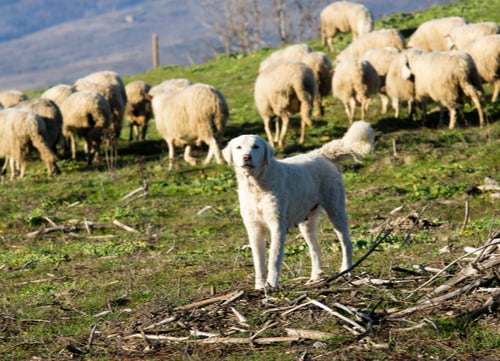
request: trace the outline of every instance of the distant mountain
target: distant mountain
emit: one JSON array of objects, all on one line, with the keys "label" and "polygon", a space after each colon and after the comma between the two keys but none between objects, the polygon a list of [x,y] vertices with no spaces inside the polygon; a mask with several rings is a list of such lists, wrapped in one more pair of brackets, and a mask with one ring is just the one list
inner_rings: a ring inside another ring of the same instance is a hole
[{"label": "distant mountain", "polygon": [[[213,49],[219,45],[215,34],[202,24],[201,20],[209,22],[199,0],[193,0],[1,0],[0,7],[0,89],[40,89],[59,83],[72,83],[76,79],[93,71],[107,69],[114,70],[123,75],[131,75],[151,69],[151,37],[154,32],[159,36],[161,64],[186,64],[202,62],[213,54]],[[387,14],[407,10],[423,9],[439,3],[449,2],[453,0],[425,0],[421,1],[407,0],[368,0],[360,2],[367,4],[377,17]],[[260,0],[262,4],[270,5],[273,0]],[[223,0],[209,0],[211,4],[220,4]],[[324,6],[330,2],[324,1]]]}]

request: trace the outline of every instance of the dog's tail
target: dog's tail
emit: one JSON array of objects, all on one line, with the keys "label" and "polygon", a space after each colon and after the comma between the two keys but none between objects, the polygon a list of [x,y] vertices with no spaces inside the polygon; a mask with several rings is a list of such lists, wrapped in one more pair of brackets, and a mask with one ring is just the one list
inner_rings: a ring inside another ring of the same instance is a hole
[{"label": "dog's tail", "polygon": [[375,132],[369,123],[362,121],[355,121],[350,127],[343,137],[342,139],[334,140],[325,144],[320,148],[318,150],[320,154],[333,161],[338,161],[348,157],[352,157],[357,161],[361,161],[362,156],[371,152],[374,146]]}]

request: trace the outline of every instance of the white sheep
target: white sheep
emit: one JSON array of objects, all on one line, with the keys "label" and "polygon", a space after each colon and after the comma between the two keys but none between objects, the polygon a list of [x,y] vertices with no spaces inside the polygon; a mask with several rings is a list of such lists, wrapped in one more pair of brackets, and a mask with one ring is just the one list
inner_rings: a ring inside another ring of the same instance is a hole
[{"label": "white sheep", "polygon": [[485,36],[498,34],[500,32],[500,28],[497,23],[493,22],[481,22],[479,23],[475,23],[467,24],[455,27],[451,29],[449,33],[446,37],[448,49],[453,50],[464,50],[467,46],[471,44],[475,41]]},{"label": "white sheep", "polygon": [[343,61],[360,57],[369,50],[378,48],[391,47],[401,50],[405,49],[405,41],[403,36],[397,29],[379,29],[381,30],[376,30],[358,37],[351,42],[345,49],[340,52],[335,61],[337,63]]},{"label": "white sheep", "polygon": [[52,100],[56,105],[60,108],[64,100],[76,91],[76,89],[70,85],[64,84],[58,84],[46,90],[46,91],[41,94],[40,98]]},{"label": "white sheep", "polygon": [[56,164],[57,157],[48,146],[46,142],[46,137],[47,133],[44,122],[33,111],[22,109],[7,108],[0,110],[0,155],[9,161],[11,172],[10,180],[14,180],[16,176],[16,170],[19,170],[21,179],[25,175],[27,158],[32,146],[37,149],[47,168],[49,177],[55,172],[60,172]]},{"label": "white sheep", "polygon": [[344,1],[338,1],[330,4],[323,9],[320,14],[321,30],[321,38],[323,46],[328,45],[329,52],[333,52],[332,38],[339,32],[345,33],[352,32],[353,38],[371,32],[373,29],[373,16],[370,10],[362,4]]},{"label": "white sheep", "polygon": [[[282,62],[278,63],[273,63],[260,72],[255,82],[254,98],[257,109],[264,122],[264,126],[268,141],[273,148],[276,142],[282,148],[289,123],[289,116],[298,112],[301,114],[301,133],[299,143],[303,144],[305,133],[305,126],[312,126],[311,115],[314,100],[318,91],[318,86],[313,72],[311,68],[301,62]],[[276,132],[275,137],[273,137],[270,129],[270,121],[275,116]]]},{"label": "white sheep", "polygon": [[222,93],[214,87],[204,84],[195,84],[167,92],[153,96],[152,104],[157,130],[167,143],[169,155],[169,170],[173,169],[175,154],[175,144],[185,144],[184,159],[193,166],[197,162],[190,154],[192,144],[200,145],[202,141],[210,147],[203,164],[207,165],[214,156],[218,164],[222,164],[223,160],[218,143],[225,129],[229,113],[227,103]]},{"label": "white sheep", "polygon": [[105,129],[109,128],[111,120],[111,113],[108,102],[99,92],[85,90],[83,91],[78,91],[69,96],[61,105],[61,112],[63,116],[63,135],[69,138],[71,149],[71,157],[76,160],[76,137],[81,137],[85,139],[85,149],[87,157],[87,163],[91,164],[92,160],[98,158],[100,144],[102,140],[103,133]]},{"label": "white sheep", "polygon": [[[397,56],[400,52],[400,50],[396,48],[392,47],[385,47],[383,48],[371,49],[364,53],[361,59],[368,61],[375,69],[380,78],[380,88],[383,89],[386,83],[386,77],[391,63]],[[380,92],[381,101],[382,105],[382,114],[386,114],[387,110],[389,99],[383,92]]]},{"label": "white sheep", "polygon": [[133,132],[135,134],[136,139],[144,140],[147,132],[149,119],[153,116],[151,101],[149,98],[148,93],[152,87],[147,82],[140,80],[130,82],[126,85],[127,101],[127,105],[125,111],[125,118],[128,119],[130,128],[129,141],[133,139]]},{"label": "white sheep", "polygon": [[451,17],[447,17],[430,20],[419,25],[415,31],[410,37],[406,47],[411,48],[417,48],[426,51],[443,51],[448,49],[446,37],[450,32],[451,29],[455,27],[467,24],[467,21],[463,17],[453,16]]},{"label": "white sheep", "polygon": [[353,123],[355,116],[356,104],[359,103],[361,108],[361,119],[365,119],[365,112],[370,102],[373,95],[377,94],[380,88],[380,79],[375,69],[368,61],[358,58],[351,59],[341,62],[336,65],[332,80],[332,87],[333,95],[341,100],[345,108],[346,113],[351,124]]},{"label": "white sheep", "polygon": [[259,64],[259,73],[263,71],[267,67],[272,64],[287,61],[302,61],[303,57],[308,53],[312,52],[312,48],[306,44],[293,44],[281,49],[277,50],[273,52]]},{"label": "white sheep", "polygon": [[64,149],[65,141],[62,132],[62,114],[59,107],[51,100],[43,98],[35,98],[30,100],[26,100],[15,105],[12,107],[19,109],[26,109],[35,112],[42,120],[44,122],[47,133],[46,138],[47,145],[55,152],[58,145],[62,149]]},{"label": "white sheep", "polygon": [[6,108],[28,99],[28,97],[22,92],[18,90],[8,90],[0,92],[0,104],[1,104]]},{"label": "white sheep", "polygon": [[324,109],[322,103],[323,98],[328,96],[331,91],[331,85],[332,73],[333,67],[331,62],[325,53],[321,52],[311,52],[304,55],[301,61],[312,69],[316,79],[318,86],[318,92],[316,97],[314,106],[316,114],[320,116],[324,116]]},{"label": "white sheep", "polygon": [[479,114],[480,126],[484,125],[484,116],[481,102],[482,88],[481,81],[475,65],[470,55],[461,51],[435,52],[423,52],[415,49],[404,52],[405,62],[402,72],[403,78],[407,79],[414,78],[416,99],[421,102],[424,116],[425,114],[425,102],[429,98],[439,103],[441,108],[439,125],[441,125],[443,116],[443,106],[449,110],[450,116],[449,128],[454,129],[456,122],[456,115],[457,109],[461,114],[461,101],[464,95],[470,97],[476,107]]},{"label": "white sheep", "polygon": [[493,84],[494,88],[491,100],[493,102],[497,101],[500,91],[500,35],[490,35],[481,38],[464,49],[468,54],[470,54],[476,65],[479,74],[483,81],[487,83]]},{"label": "white sheep", "polygon": [[405,79],[402,77],[403,67],[406,63],[406,58],[404,54],[402,54],[408,50],[406,50],[396,56],[389,66],[385,81],[385,90],[392,103],[392,107],[395,112],[395,118],[399,118],[400,112],[399,105],[399,101],[404,99],[408,104],[408,118],[410,122],[413,121],[413,117],[415,113],[415,86],[412,79]]},{"label": "white sheep", "polygon": [[163,92],[175,90],[177,89],[186,87],[193,84],[192,82],[187,79],[183,78],[173,78],[175,79],[170,79],[166,80],[161,83],[154,86],[149,90],[148,94],[152,97],[153,97]]}]

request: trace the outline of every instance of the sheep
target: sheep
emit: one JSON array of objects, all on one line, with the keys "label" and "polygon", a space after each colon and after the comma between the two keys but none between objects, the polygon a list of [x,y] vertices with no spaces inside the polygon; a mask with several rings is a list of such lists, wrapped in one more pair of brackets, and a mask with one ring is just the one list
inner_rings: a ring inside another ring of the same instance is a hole
[{"label": "sheep", "polygon": [[380,88],[380,79],[375,69],[368,61],[357,58],[351,59],[341,62],[336,65],[332,80],[332,87],[333,95],[342,101],[350,123],[353,123],[355,115],[356,103],[360,103],[361,109],[361,119],[365,119],[365,112],[371,100],[372,95],[376,94]]},{"label": "sheep", "polygon": [[463,25],[452,28],[449,33],[446,37],[448,48],[450,50],[462,50],[475,41],[482,37],[489,35],[494,35],[499,33],[500,29],[497,23],[493,22],[482,22],[478,23],[467,24]]},{"label": "sheep", "polygon": [[6,108],[28,99],[28,97],[22,92],[18,90],[8,90],[0,92],[0,102],[2,106]]},{"label": "sheep", "polygon": [[169,170],[173,169],[175,154],[175,144],[186,144],[184,158],[190,165],[195,165],[196,161],[190,154],[192,143],[199,145],[203,142],[208,145],[209,149],[203,164],[208,164],[214,156],[218,164],[224,163],[218,143],[224,131],[229,115],[228,105],[222,93],[217,89],[209,85],[197,83],[192,85],[156,95],[152,99],[152,106],[157,129],[168,144]]},{"label": "sheep", "polygon": [[307,65],[312,69],[316,79],[318,86],[318,92],[315,101],[314,107],[317,115],[324,116],[324,109],[322,103],[322,99],[330,94],[331,90],[331,85],[332,73],[333,67],[331,62],[325,53],[321,52],[311,52],[304,55],[301,61]]},{"label": "sheep", "polygon": [[[27,158],[32,146],[38,150],[47,168],[48,176],[51,177],[53,173],[58,173],[59,171],[56,163],[57,157],[48,146],[46,142],[47,131],[44,123],[39,116],[32,111],[24,109],[7,108],[0,110],[0,156],[4,156],[10,165],[11,173],[10,179],[14,180],[16,176],[16,170],[19,170],[21,179],[25,176]],[[5,170],[6,169],[2,169],[2,174]]]},{"label": "sheep", "polygon": [[419,25],[415,31],[410,37],[406,47],[418,48],[425,51],[443,51],[448,49],[446,37],[452,28],[467,24],[467,20],[462,17],[455,16],[451,17],[447,17],[430,20]]},{"label": "sheep", "polygon": [[148,94],[149,94],[151,98],[163,92],[175,90],[177,89],[186,87],[193,84],[192,82],[187,79],[181,78],[173,78],[175,79],[170,79],[166,80],[159,84],[154,86],[149,90]]},{"label": "sheep", "polygon": [[41,94],[40,98],[52,100],[60,109],[63,101],[73,93],[77,90],[70,85],[64,84],[58,84],[48,89]]},{"label": "sheep", "polygon": [[141,80],[136,81],[133,81],[126,85],[127,101],[127,105],[125,111],[125,117],[128,119],[130,128],[129,137],[130,142],[133,138],[133,132],[138,141],[140,133],[141,140],[145,140],[149,120],[153,115],[151,104],[148,94],[151,88],[149,84]]},{"label": "sheep", "polygon": [[85,149],[87,157],[87,163],[90,165],[93,159],[97,160],[103,131],[109,127],[111,120],[111,113],[109,105],[105,98],[99,92],[85,90],[78,91],[69,96],[61,105],[61,112],[63,116],[63,135],[69,138],[71,149],[71,157],[76,160],[76,136],[85,138]]},{"label": "sheep", "polygon": [[470,54],[476,65],[479,74],[482,80],[487,83],[493,84],[494,88],[491,99],[492,103],[497,101],[500,91],[500,35],[489,35],[479,39],[464,49],[469,54]]},{"label": "sheep", "polygon": [[[318,91],[318,86],[313,72],[311,68],[301,62],[282,62],[278,63],[274,63],[265,68],[257,77],[255,83],[254,100],[259,113],[263,120],[269,144],[274,147],[276,142],[282,148],[289,122],[289,115],[300,111],[301,115],[301,133],[299,143],[303,145],[305,133],[305,125],[312,126],[311,115],[314,100]],[[270,128],[270,122],[273,115],[279,118],[275,120],[276,128],[276,133],[273,138]]]},{"label": "sheep", "polygon": [[114,134],[115,139],[119,138],[121,132],[127,97],[122,95],[122,91],[119,84],[105,83],[96,83],[85,78],[77,79],[74,86],[76,90],[89,90],[98,92],[105,98],[109,105],[111,112],[111,124]]},{"label": "sheep", "polygon": [[302,61],[303,57],[308,53],[312,52],[312,48],[306,44],[293,44],[281,49],[277,50],[272,53],[260,63],[259,68],[259,73],[263,71],[267,67],[271,64],[286,61]]},{"label": "sheep", "polygon": [[56,103],[48,99],[40,98],[34,98],[34,99],[23,101],[13,106],[14,108],[31,110],[37,114],[44,122],[47,132],[46,143],[55,153],[57,146],[63,149],[65,144],[62,132],[62,115],[60,109],[56,104]]},{"label": "sheep", "polygon": [[[384,89],[386,77],[391,63],[394,59],[400,53],[399,49],[392,47],[383,47],[385,48],[371,49],[364,53],[361,59],[368,61],[375,69],[380,78],[380,88]],[[382,114],[386,114],[387,110],[389,99],[384,93],[380,92],[381,101],[382,105]]]},{"label": "sheep", "polygon": [[342,33],[352,32],[353,39],[361,35],[371,32],[373,29],[373,16],[370,10],[365,6],[361,4],[344,1],[338,1],[327,6],[320,12],[321,34],[321,39],[323,46],[328,45],[328,51],[333,52],[332,38],[336,35],[337,32],[344,32]]},{"label": "sheep", "polygon": [[395,29],[383,29],[379,30],[376,30],[358,37],[351,42],[345,49],[340,52],[335,61],[337,63],[343,61],[360,57],[369,50],[378,48],[391,47],[401,50],[405,49],[405,41],[401,33]]},{"label": "sheep", "polygon": [[406,59],[404,54],[405,50],[394,58],[388,69],[385,81],[385,90],[392,103],[392,107],[395,112],[395,118],[399,118],[400,113],[399,108],[399,100],[401,99],[408,102],[408,118],[410,122],[413,121],[413,116],[415,112],[414,102],[415,104],[415,87],[414,82],[410,79],[403,79],[402,74],[402,69],[406,62]]},{"label": "sheep", "polygon": [[425,115],[425,104],[427,97],[439,103],[441,108],[439,125],[441,125],[443,116],[443,106],[449,110],[450,116],[449,128],[454,129],[456,122],[456,112],[458,109],[461,114],[461,102],[463,95],[468,96],[471,98],[479,113],[480,127],[484,125],[484,118],[481,97],[483,91],[480,78],[473,60],[470,55],[462,51],[434,52],[427,53],[415,49],[404,53],[405,61],[402,72],[403,78],[408,79],[414,77],[416,99],[422,103],[423,114]]}]

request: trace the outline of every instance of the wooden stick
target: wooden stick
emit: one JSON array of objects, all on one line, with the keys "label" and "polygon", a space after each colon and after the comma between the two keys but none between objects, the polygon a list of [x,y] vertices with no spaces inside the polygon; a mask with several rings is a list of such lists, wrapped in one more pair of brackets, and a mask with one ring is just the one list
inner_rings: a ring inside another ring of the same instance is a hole
[{"label": "wooden stick", "polygon": [[138,231],[133,228],[126,225],[117,220],[114,220],[112,223],[122,229],[126,231],[134,233],[138,233]]},{"label": "wooden stick", "polygon": [[217,302],[226,300],[238,294],[241,291],[233,291],[233,292],[223,295],[204,300],[195,302],[189,304],[176,307],[175,310],[188,310],[201,307],[212,304]]},{"label": "wooden stick", "polygon": [[359,330],[363,333],[367,331],[364,327],[360,325],[356,322],[331,309],[331,308],[324,304],[318,301],[311,299],[311,303],[323,309],[329,313],[339,318],[345,322],[350,324],[351,325],[355,328]]},{"label": "wooden stick", "polygon": [[304,339],[310,339],[322,341],[328,340],[333,338],[335,334],[320,331],[303,329],[288,328],[284,329],[286,330],[288,336],[295,336]]}]

